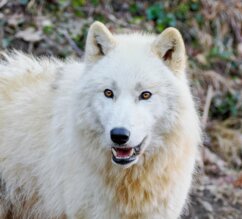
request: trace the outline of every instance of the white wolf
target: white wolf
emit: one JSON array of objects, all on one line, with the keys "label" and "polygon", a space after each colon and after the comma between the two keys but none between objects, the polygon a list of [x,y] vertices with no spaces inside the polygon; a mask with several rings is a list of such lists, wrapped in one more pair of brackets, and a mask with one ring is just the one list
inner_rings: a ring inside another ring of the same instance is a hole
[{"label": "white wolf", "polygon": [[58,60],[45,58],[37,59],[17,52],[6,54],[0,65],[0,175],[1,179],[0,218],[33,218],[124,219],[177,219],[181,213],[189,191],[200,139],[200,125],[185,73],[186,59],[184,43],[179,32],[173,28],[168,28],[158,36],[137,33],[113,36],[103,24],[96,22],[90,28],[87,38],[85,60],[82,62],[73,60],[65,62]]}]

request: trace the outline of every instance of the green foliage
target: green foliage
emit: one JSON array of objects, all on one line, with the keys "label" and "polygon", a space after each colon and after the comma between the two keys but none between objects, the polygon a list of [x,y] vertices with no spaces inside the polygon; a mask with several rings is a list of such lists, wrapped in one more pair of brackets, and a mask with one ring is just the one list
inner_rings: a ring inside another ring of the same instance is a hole
[{"label": "green foliage", "polygon": [[139,12],[139,8],[137,3],[135,3],[137,2],[133,3],[129,6],[129,10],[132,15],[137,15]]},{"label": "green foliage", "polygon": [[77,8],[82,6],[86,4],[86,0],[58,0],[58,3],[61,5],[69,6],[69,5],[73,7],[73,8]]},{"label": "green foliage", "polygon": [[189,5],[185,3],[181,3],[183,4],[178,5],[178,7],[175,12],[176,17],[181,20],[186,20],[188,15],[189,9]]},{"label": "green foliage", "polygon": [[71,0],[71,6],[74,8],[78,8],[85,5],[86,4],[86,0]]},{"label": "green foliage", "polygon": [[156,22],[156,30],[160,32],[165,28],[169,26],[176,26],[176,18],[174,14],[172,13],[166,12],[162,4],[160,2],[149,7],[146,11],[146,15],[148,20],[152,20]]},{"label": "green foliage", "polygon": [[239,94],[240,93],[236,93],[234,94],[230,92],[228,92],[223,95],[220,94],[214,97],[211,105],[210,116],[214,119],[222,119],[222,120],[226,119],[230,117],[234,117],[238,116],[238,114],[242,109],[238,108]]},{"label": "green foliage", "polygon": [[[200,2],[196,0],[189,0],[191,1],[186,1],[177,5],[177,7],[166,7],[161,3],[156,3],[147,8],[146,12],[146,16],[148,20],[151,20],[155,22],[155,26],[157,31],[161,31],[165,28],[171,26],[177,26],[178,21],[179,22],[188,22],[194,18],[194,16],[200,26],[205,21],[203,16],[199,11],[201,7]],[[134,13],[137,9],[136,5],[133,5],[131,9]]]},{"label": "green foliage", "polygon": [[200,27],[203,25],[204,25],[204,20],[205,22],[204,16],[199,12],[198,11],[195,15],[195,18]]},{"label": "green foliage", "polygon": [[234,54],[230,51],[226,50],[222,51],[217,47],[215,46],[216,47],[212,47],[208,55],[208,59],[211,58],[217,58],[225,60],[231,59],[229,58]]},{"label": "green foliage", "polygon": [[80,49],[84,50],[85,46],[85,41],[88,31],[89,26],[88,25],[84,25],[82,29],[81,31],[80,29],[80,34],[76,35],[78,36],[73,37],[73,39],[76,44]]},{"label": "green foliage", "polygon": [[91,2],[94,6],[98,6],[100,3],[100,1],[98,0],[91,0]]},{"label": "green foliage", "polygon": [[195,12],[200,10],[201,4],[200,6],[200,1],[196,0],[190,0],[188,4],[189,4],[191,11],[195,11]]},{"label": "green foliage", "polygon": [[80,9],[85,5],[87,4],[86,0],[58,0],[58,4],[51,4],[57,6],[57,12],[59,8],[61,10],[69,8],[71,8],[75,14],[75,15],[79,17],[82,16],[83,16],[83,14]]},{"label": "green foliage", "polygon": [[162,4],[157,4],[150,6],[146,11],[146,15],[149,21],[150,20],[156,20],[160,18],[164,12],[164,9]]},{"label": "green foliage", "polygon": [[43,27],[43,32],[48,35],[51,35],[53,33],[54,29],[52,25],[47,25]]},{"label": "green foliage", "polygon": [[29,1],[30,0],[19,0],[19,3],[23,5],[27,5]]}]

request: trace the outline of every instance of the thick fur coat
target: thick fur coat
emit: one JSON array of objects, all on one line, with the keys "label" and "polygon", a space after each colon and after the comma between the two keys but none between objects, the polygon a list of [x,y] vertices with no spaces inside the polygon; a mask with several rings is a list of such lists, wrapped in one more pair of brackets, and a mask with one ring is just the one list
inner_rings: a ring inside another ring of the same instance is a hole
[{"label": "thick fur coat", "polygon": [[[135,33],[123,35],[113,35],[102,23],[96,22],[90,28],[87,39],[85,59],[83,62],[76,60],[63,61],[46,58],[36,58],[17,52],[5,54],[0,64],[0,176],[1,180],[0,195],[0,218],[69,219],[175,219],[179,217],[186,202],[191,183],[201,135],[199,121],[185,72],[186,62],[185,47],[180,33],[175,28],[168,28],[158,36]],[[128,144],[131,149],[140,143],[141,153],[135,156],[135,160],[126,165],[119,164],[112,160],[112,151],[113,143],[110,137],[110,130],[116,127],[126,127],[131,132]],[[152,95],[147,101],[141,95],[145,91]],[[103,95],[106,89],[112,92],[112,96]]]}]

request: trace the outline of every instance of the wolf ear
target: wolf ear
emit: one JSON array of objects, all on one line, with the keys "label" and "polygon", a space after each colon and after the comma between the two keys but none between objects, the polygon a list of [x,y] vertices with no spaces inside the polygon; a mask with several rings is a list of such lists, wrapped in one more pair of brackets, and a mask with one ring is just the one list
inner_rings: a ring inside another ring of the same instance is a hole
[{"label": "wolf ear", "polygon": [[161,58],[168,67],[176,73],[180,72],[184,72],[186,65],[186,55],[184,42],[182,37],[180,33],[177,29],[171,27],[166,29],[158,36],[158,37],[155,41],[152,46],[152,50]]},{"label": "wolf ear", "polygon": [[85,61],[89,63],[93,63],[97,61],[104,56],[114,47],[115,43],[114,37],[113,36],[106,26],[100,22],[96,21],[91,26],[88,32],[86,43],[85,54]]}]

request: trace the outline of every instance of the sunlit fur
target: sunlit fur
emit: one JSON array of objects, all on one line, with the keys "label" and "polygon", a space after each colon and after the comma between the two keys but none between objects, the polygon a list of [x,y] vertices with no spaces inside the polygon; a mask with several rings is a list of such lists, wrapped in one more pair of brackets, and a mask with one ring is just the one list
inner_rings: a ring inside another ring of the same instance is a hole
[{"label": "sunlit fur", "polygon": [[[59,60],[43,58],[38,59],[16,52],[6,54],[0,65],[0,167],[1,181],[0,218],[42,218],[101,219],[177,219],[181,213],[187,198],[200,142],[200,133],[199,122],[185,73],[185,53],[179,33],[174,29],[167,30],[169,37],[144,34],[112,35],[105,26],[97,22],[92,25],[87,40],[85,62],[71,60],[64,62]],[[135,163],[124,167],[113,164],[111,160],[111,150],[110,129],[121,126],[129,129],[131,134],[128,145],[132,147],[137,145],[145,138],[141,154]],[[170,38],[176,50],[171,60],[163,60],[164,51],[171,47],[162,44],[169,43]],[[149,100],[140,100],[139,96],[144,90],[153,93]],[[106,98],[103,92],[106,88],[113,91],[114,98]]]}]

